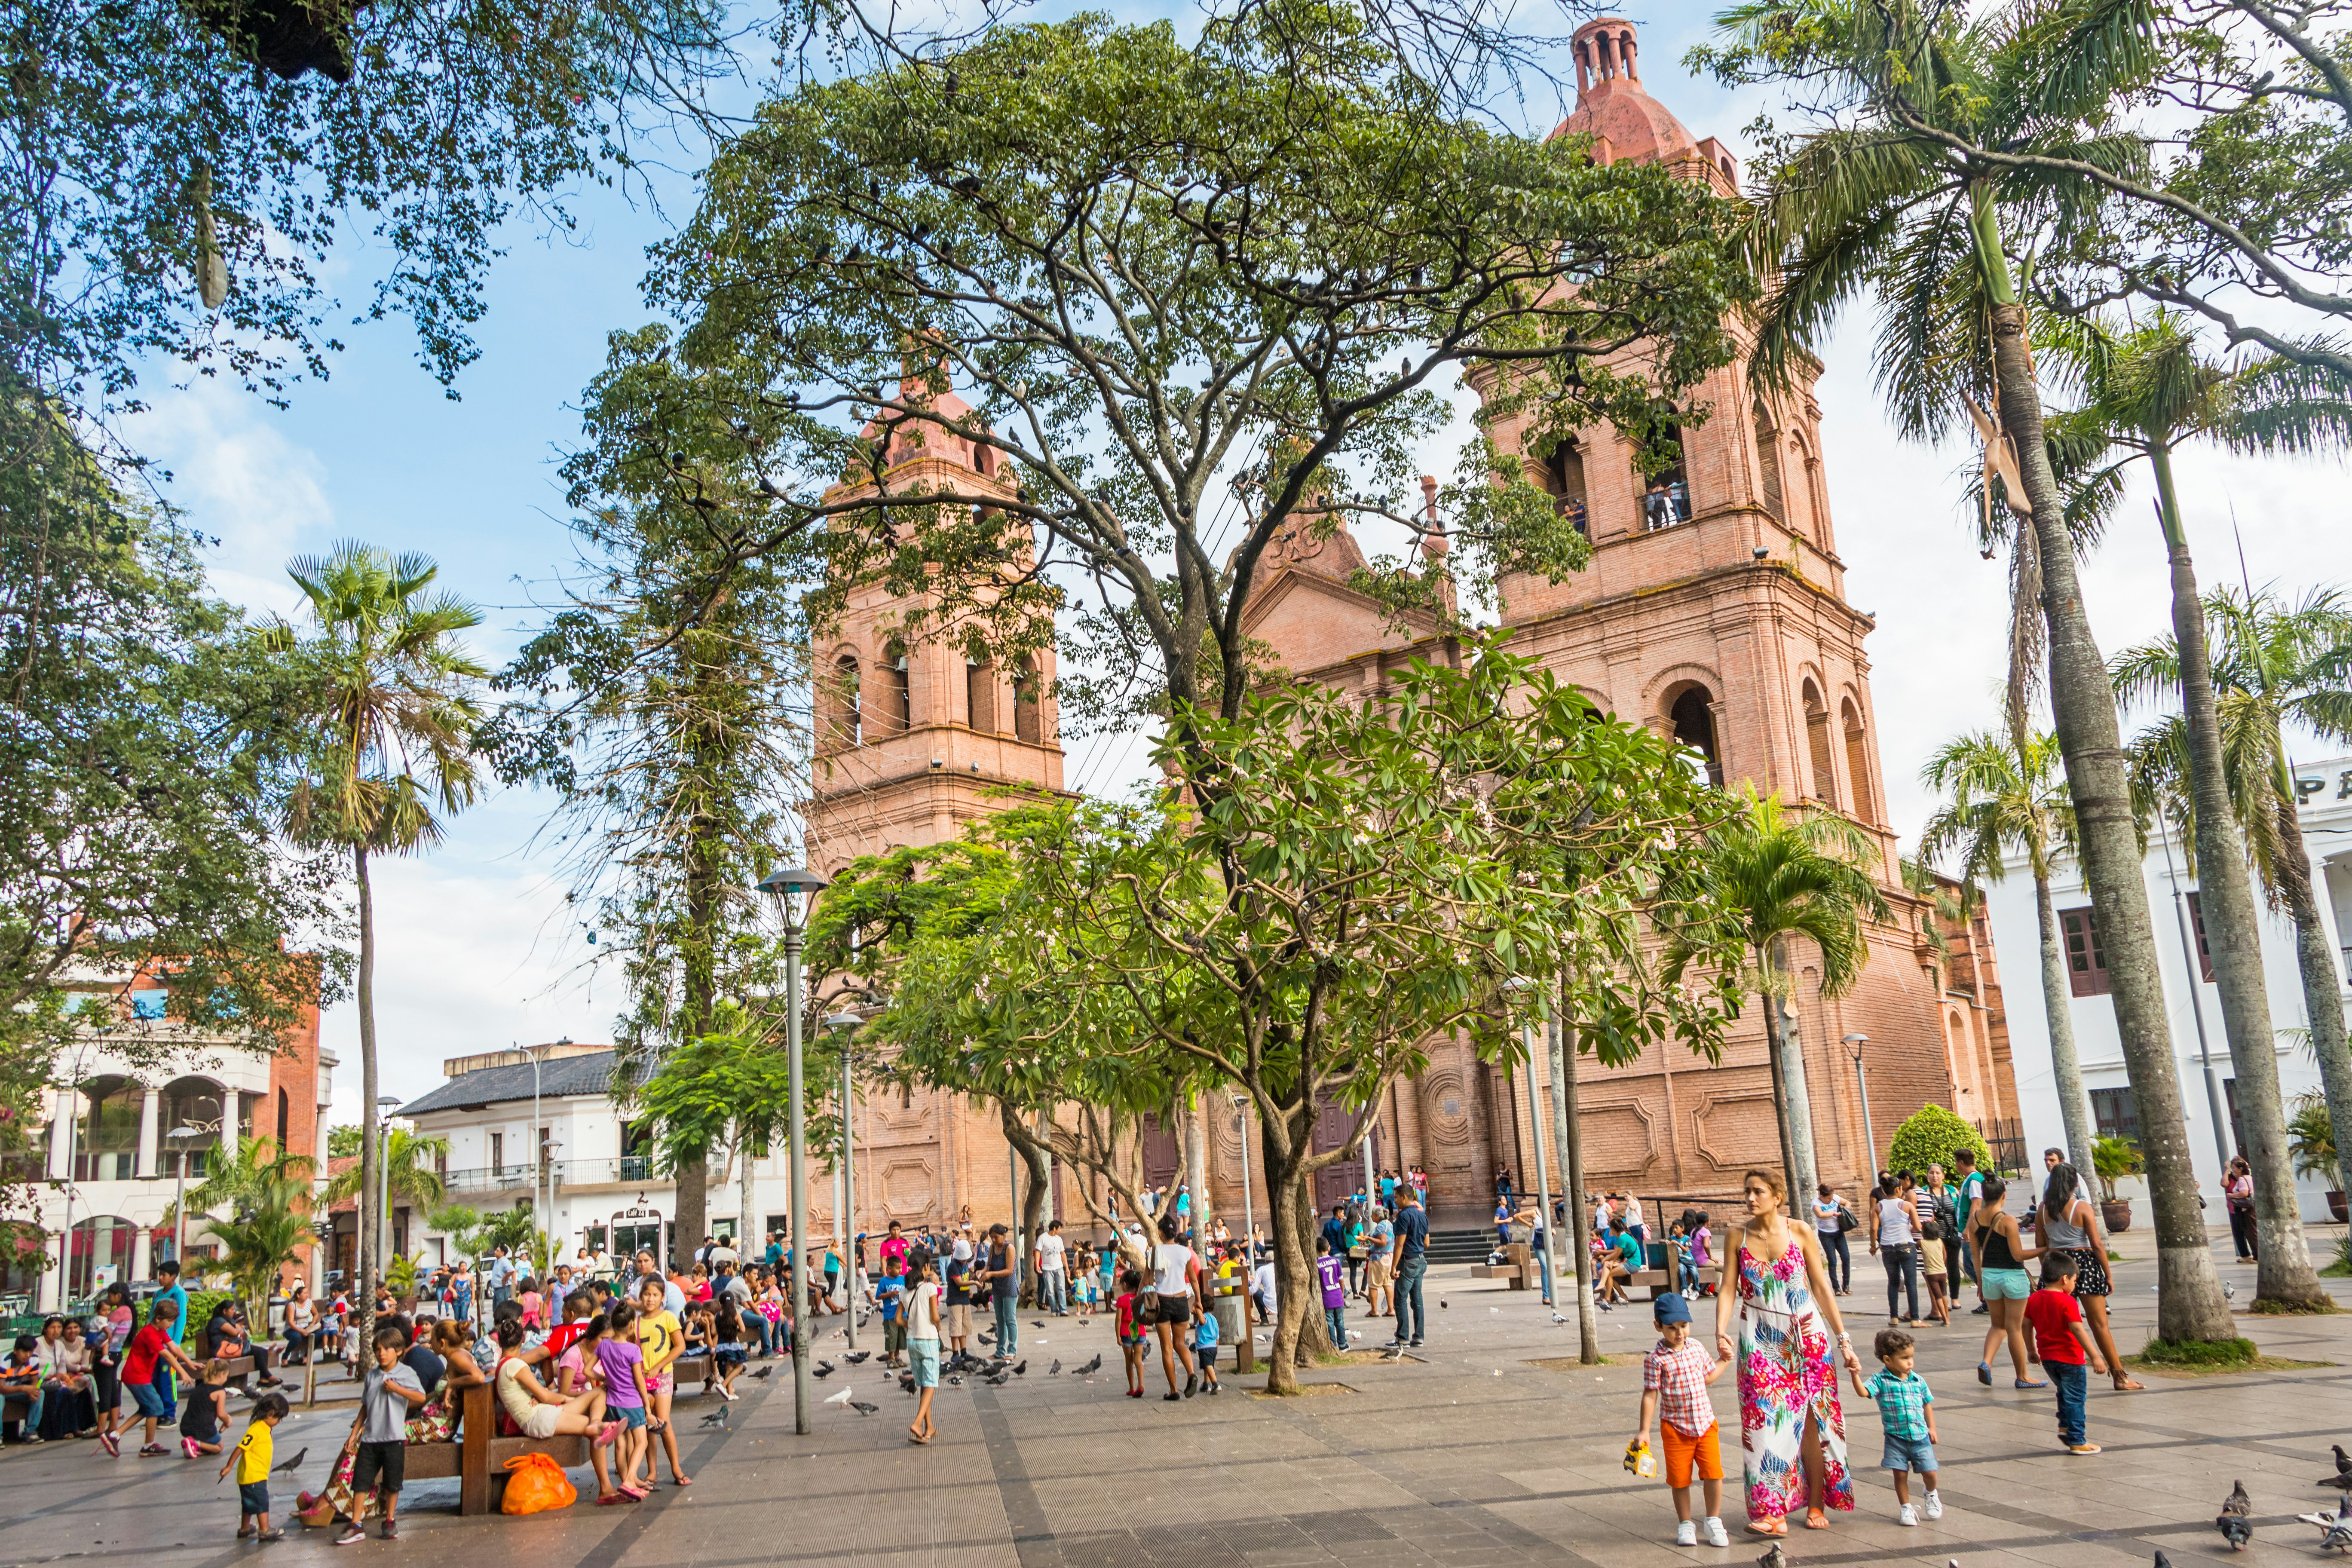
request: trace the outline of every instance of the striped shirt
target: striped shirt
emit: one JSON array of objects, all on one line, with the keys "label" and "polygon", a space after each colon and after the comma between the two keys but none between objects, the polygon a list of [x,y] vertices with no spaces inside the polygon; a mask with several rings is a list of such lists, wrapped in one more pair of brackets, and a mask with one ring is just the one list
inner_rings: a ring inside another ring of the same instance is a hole
[{"label": "striped shirt", "polygon": [[1864,1385],[1879,1408],[1883,1428],[1887,1436],[1924,1441],[1928,1436],[1925,1408],[1934,1396],[1927,1382],[1916,1371],[1899,1377],[1884,1370],[1874,1375]]}]

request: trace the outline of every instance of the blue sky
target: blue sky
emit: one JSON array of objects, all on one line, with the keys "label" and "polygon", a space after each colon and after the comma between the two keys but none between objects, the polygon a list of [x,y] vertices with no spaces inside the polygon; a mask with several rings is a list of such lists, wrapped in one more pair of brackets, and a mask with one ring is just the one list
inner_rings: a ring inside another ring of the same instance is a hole
[{"label": "blue sky", "polygon": [[[175,390],[152,380],[152,412],[132,426],[132,439],[173,470],[172,495],[220,545],[212,561],[218,591],[257,608],[292,610],[284,560],[347,537],[435,555],[448,586],[485,607],[478,651],[501,664],[556,596],[572,557],[556,463],[577,431],[576,396],[602,363],[606,332],[646,319],[639,293],[646,245],[664,232],[661,216],[600,189],[579,200],[580,231],[555,241],[520,228],[489,277],[479,360],[460,377],[455,403],[414,362],[408,329],[395,321],[352,326],[329,382],[299,387],[284,413],[212,383]],[[1825,468],[1852,602],[1880,617],[1871,646],[1881,760],[1898,829],[1915,833],[1927,805],[1911,780],[1930,748],[1955,731],[1992,719],[2004,613],[2001,567],[1980,561],[1956,510],[1963,454],[1898,445],[1879,416],[1867,379],[1867,319],[1857,314],[1831,347],[1820,393],[1827,418]],[[440,1060],[521,1040],[606,1038],[617,1001],[579,979],[580,933],[564,918],[555,867],[529,845],[547,802],[530,792],[506,792],[460,819],[434,856],[385,868],[379,878],[379,1028],[389,1092],[413,1097],[440,1081]],[[2336,464],[2242,463],[2194,452],[2179,465],[2191,532],[2207,584],[2237,579],[2232,503],[2252,579],[2297,590],[2342,576],[2343,469]],[[2086,570],[2085,594],[2108,651],[2167,630],[2167,584],[2144,478],[2137,477],[2107,544]],[[1678,62],[1715,7],[1676,4],[1628,11],[1643,27],[1643,79],[1698,136],[1715,134],[1744,154],[1741,129],[1769,103],[1687,79]],[[1117,739],[1072,748],[1068,777],[1111,783],[1139,772],[1145,748]],[[325,1042],[341,1055],[336,1119],[357,1116],[356,1023],[347,1005],[325,1020]],[[1563,106],[1532,89],[1523,109],[1528,124],[1548,130]],[[356,249],[335,266],[354,299],[373,258]],[[1452,458],[1433,453],[1430,472],[1451,472]]]}]

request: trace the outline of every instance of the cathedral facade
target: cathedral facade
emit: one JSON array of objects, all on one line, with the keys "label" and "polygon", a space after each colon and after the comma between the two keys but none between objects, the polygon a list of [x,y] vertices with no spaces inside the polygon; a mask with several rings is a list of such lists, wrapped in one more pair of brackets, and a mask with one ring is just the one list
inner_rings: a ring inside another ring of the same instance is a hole
[{"label": "cathedral facade", "polygon": [[[1822,997],[1817,961],[1799,952],[1790,1005],[1803,1040],[1818,1167],[1850,1196],[1871,1177],[1896,1125],[1923,1103],[1940,1103],[1989,1130],[2017,1116],[1997,968],[1982,917],[1950,921],[1903,885],[1885,804],[1864,647],[1874,618],[1848,605],[1824,482],[1821,412],[1805,376],[1780,398],[1752,395],[1744,361],[1722,368],[1691,395],[1709,415],[1679,434],[1681,462],[1663,475],[1640,472],[1633,447],[1607,427],[1580,430],[1544,450],[1523,449],[1519,426],[1496,428],[1592,542],[1590,568],[1560,584],[1515,576],[1498,584],[1511,647],[1586,692],[1602,710],[1675,736],[1702,756],[1715,783],[1748,781],[1807,810],[1838,813],[1868,835],[1892,918],[1868,929],[1869,961],[1848,995]],[[810,823],[810,863],[830,872],[858,854],[946,839],[1001,801],[1003,785],[1061,793],[1064,757],[1054,734],[1051,657],[1001,672],[942,643],[909,647],[891,631],[907,608],[877,593],[855,603],[817,664],[836,688]],[[1668,1204],[1721,1202],[1750,1165],[1778,1166],[1776,1125],[1760,1010],[1748,1007],[1719,1063],[1659,1046],[1621,1069],[1584,1065],[1578,1079],[1586,1184]],[[1425,1072],[1387,1089],[1371,1155],[1377,1166],[1425,1169],[1438,1223],[1484,1224],[1502,1171],[1530,1191],[1539,1135],[1555,1192],[1563,1182],[1544,1061],[1513,1069],[1479,1062],[1464,1043],[1436,1041]],[[1293,677],[1372,696],[1411,660],[1458,658],[1449,638],[1397,623],[1349,584],[1365,557],[1344,527],[1319,541],[1302,529],[1267,552],[1244,621]],[[1011,1212],[1011,1152],[988,1110],[921,1095],[858,1110],[858,1224]],[[1598,18],[1575,35],[1580,102],[1557,134],[1590,135],[1597,158],[1659,160],[1727,195],[1738,194],[1738,165],[1715,139],[1696,140],[1640,83],[1635,30],[1621,18]],[[1242,1121],[1221,1106],[1205,1131],[1213,1205],[1236,1220],[1244,1203]],[[913,451],[886,482],[910,486],[949,464],[961,485],[1000,486],[982,455],[947,437]],[[1173,1128],[1146,1137],[1148,1175],[1177,1165]],[[1360,1166],[1325,1173],[1328,1190],[1353,1189]],[[1084,1205],[1056,1190],[1054,1210],[1082,1223]],[[1341,1136],[1348,1118],[1331,1113],[1326,1136]]]}]

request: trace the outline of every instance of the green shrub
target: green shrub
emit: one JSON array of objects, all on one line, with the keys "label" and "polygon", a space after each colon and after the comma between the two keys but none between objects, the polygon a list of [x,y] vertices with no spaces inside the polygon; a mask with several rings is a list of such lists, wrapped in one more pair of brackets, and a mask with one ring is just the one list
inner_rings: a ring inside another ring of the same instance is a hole
[{"label": "green shrub", "polygon": [[2222,1341],[2167,1341],[2151,1336],[2141,1352],[2142,1359],[2150,1364],[2185,1366],[2239,1365],[2257,1360],[2261,1352],[2255,1342],[2242,1337]]},{"label": "green shrub", "polygon": [[1974,1150],[1979,1169],[1992,1171],[1991,1152],[1976,1128],[1948,1109],[1930,1103],[1923,1106],[1897,1128],[1888,1152],[1886,1169],[1924,1173],[1930,1164],[1939,1164],[1948,1173],[1955,1169],[1954,1152],[1964,1147]]}]

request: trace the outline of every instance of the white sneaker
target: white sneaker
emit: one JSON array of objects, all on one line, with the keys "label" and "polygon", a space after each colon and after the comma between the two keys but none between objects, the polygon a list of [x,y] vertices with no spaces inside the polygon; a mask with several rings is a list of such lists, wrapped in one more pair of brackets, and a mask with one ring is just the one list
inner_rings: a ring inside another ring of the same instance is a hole
[{"label": "white sneaker", "polygon": [[1917,1510],[1914,1505],[1906,1502],[1900,1507],[1897,1521],[1899,1525],[1906,1527],[1915,1527],[1918,1522]]},{"label": "white sneaker", "polygon": [[1923,1517],[1929,1521],[1940,1520],[1944,1512],[1938,1491],[1929,1489],[1926,1494],[1923,1513]]},{"label": "white sneaker", "polygon": [[1725,1526],[1719,1517],[1710,1517],[1705,1521],[1708,1545],[1719,1548],[1727,1547],[1730,1543]]},{"label": "white sneaker", "polygon": [[1675,1545],[1685,1547],[1695,1546],[1696,1542],[1696,1533],[1695,1522],[1686,1519],[1678,1522],[1675,1539]]}]

